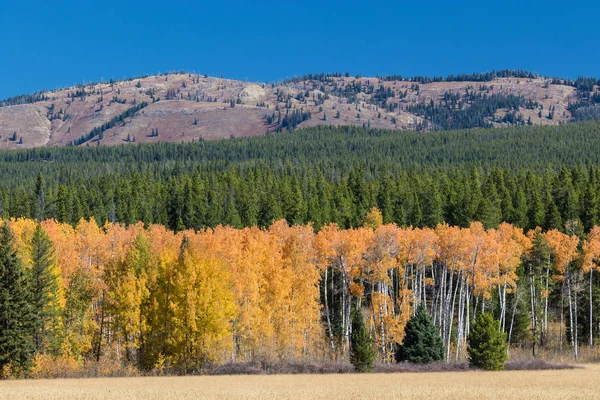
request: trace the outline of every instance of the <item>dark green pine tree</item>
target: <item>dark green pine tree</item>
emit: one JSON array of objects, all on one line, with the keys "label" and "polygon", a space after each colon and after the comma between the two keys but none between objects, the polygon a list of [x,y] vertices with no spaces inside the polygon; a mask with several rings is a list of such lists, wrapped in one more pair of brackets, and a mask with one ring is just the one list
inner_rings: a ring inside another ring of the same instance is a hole
[{"label": "dark green pine tree", "polygon": [[350,360],[352,364],[358,372],[368,372],[372,370],[375,357],[375,349],[374,351],[372,340],[365,325],[361,309],[358,309],[353,312],[352,321],[351,347],[350,352]]},{"label": "dark green pine tree", "polygon": [[422,225],[429,227],[434,228],[439,224],[443,222],[442,203],[441,196],[437,187],[437,183],[432,179],[428,179],[425,183],[425,190],[422,196],[422,201],[423,205],[422,212]]},{"label": "dark green pine tree", "polygon": [[57,325],[60,310],[57,302],[58,278],[53,268],[54,264],[54,254],[52,243],[44,230],[38,224],[34,232],[31,242],[31,267],[28,271],[28,282],[31,295],[31,304],[33,312],[33,321],[32,326],[36,352],[42,353],[46,351],[55,352],[60,351],[60,336]]},{"label": "dark green pine tree", "polygon": [[488,198],[483,198],[479,205],[479,208],[476,215],[476,220],[481,221],[486,229],[493,228],[497,227],[501,221],[501,211],[498,205],[494,203]]},{"label": "dark green pine tree", "polygon": [[567,168],[563,167],[560,172],[553,191],[552,194],[557,207],[563,222],[565,222],[577,219],[579,214],[579,200],[572,179],[571,173]]},{"label": "dark green pine tree", "polygon": [[70,211],[69,200],[68,188],[64,185],[60,185],[57,196],[56,201],[56,218],[58,222],[69,222],[70,216],[69,209]]},{"label": "dark green pine tree", "polygon": [[[421,206],[421,200],[416,192],[412,190],[412,195],[406,199],[405,208],[409,208],[410,211],[408,212],[407,219],[408,224],[418,227],[423,227],[423,214]],[[406,207],[407,205],[410,207]]]},{"label": "dark green pine tree", "polygon": [[185,184],[182,195],[182,200],[181,209],[183,224],[186,228],[190,228],[199,229],[199,227],[195,226],[194,222],[196,219],[196,208],[195,210],[196,203],[194,200],[193,186],[192,185],[191,179],[188,178]]},{"label": "dark green pine tree", "polygon": [[487,370],[503,370],[505,362],[507,358],[507,348],[506,333],[502,332],[498,321],[496,321],[491,313],[487,312],[478,316],[470,330],[468,340],[468,351],[470,364],[475,367]]},{"label": "dark green pine tree", "polygon": [[39,221],[43,221],[45,218],[45,198],[44,187],[45,187],[43,178],[40,172],[37,178],[35,190],[37,205],[37,215],[35,216]]},{"label": "dark green pine tree", "polygon": [[512,223],[518,227],[525,228],[528,224],[528,220],[527,211],[528,213],[526,196],[524,190],[520,187],[516,188],[512,195],[512,199],[513,203],[512,208],[512,214],[510,218]]},{"label": "dark green pine tree", "polygon": [[549,270],[550,266],[551,249],[539,229],[533,235],[532,246],[526,261],[523,265],[525,275],[527,279],[522,281],[528,281],[530,286],[528,290],[530,294],[528,302],[530,307],[529,314],[531,317],[531,328],[532,350],[533,355],[535,358],[538,346],[543,346],[545,342],[545,333],[542,327],[543,323],[541,317],[544,304],[544,300],[540,294],[544,289],[544,285],[542,281],[539,277],[543,276],[544,272]]},{"label": "dark green pine tree", "polygon": [[586,187],[585,192],[583,198],[583,204],[582,221],[584,225],[585,230],[589,231],[593,226],[598,225],[599,203],[597,195],[595,182],[590,182]]},{"label": "dark green pine tree", "polygon": [[545,222],[543,228],[547,230],[557,229],[562,230],[563,226],[563,221],[560,214],[559,209],[554,201],[551,194],[549,192],[546,197]]},{"label": "dark green pine tree", "polygon": [[71,215],[71,221],[70,221],[72,225],[76,225],[83,216],[82,208],[82,204],[81,197],[77,195],[77,193],[76,192],[73,196],[72,200]]},{"label": "dark green pine tree", "polygon": [[408,322],[405,328],[405,336],[402,344],[399,348],[396,354],[396,360],[399,362],[407,361],[413,363],[423,364],[441,361],[444,359],[444,345],[438,328],[436,328],[423,303],[421,303],[418,307],[414,316]]},{"label": "dark green pine tree", "polygon": [[508,309],[511,310],[512,315],[508,331],[509,331],[508,341],[513,345],[522,346],[530,342],[531,338],[530,317],[528,306],[528,302],[525,297],[526,293],[529,289],[525,284],[522,283],[517,289],[516,293],[508,297]]},{"label": "dark green pine tree", "polygon": [[0,372],[8,365],[12,365],[12,373],[17,373],[29,367],[34,350],[34,342],[31,337],[32,327],[32,311],[29,293],[27,289],[27,283],[21,263],[14,248],[14,236],[6,222],[0,228]]},{"label": "dark green pine tree", "polygon": [[242,226],[254,226],[258,225],[259,207],[258,193],[257,192],[253,175],[241,186],[240,197],[238,203],[241,209],[239,210],[241,219]]},{"label": "dark green pine tree", "polygon": [[385,177],[381,183],[377,196],[377,207],[381,210],[384,224],[386,224],[394,222],[393,217],[394,210],[393,209],[392,193],[394,192],[393,185],[393,181],[389,177]]},{"label": "dark green pine tree", "polygon": [[236,205],[235,197],[232,188],[229,193],[228,199],[226,205],[225,220],[225,224],[232,227],[237,228],[241,228],[242,226],[241,219],[238,211]]},{"label": "dark green pine tree", "polygon": [[541,227],[545,226],[546,214],[544,203],[540,194],[537,189],[533,188],[528,201],[527,218],[528,224],[526,228],[529,230],[535,229],[537,227]]},{"label": "dark green pine tree", "polygon": [[458,222],[461,227],[467,227],[472,221],[476,219],[476,215],[480,207],[480,203],[483,198],[481,190],[481,177],[477,169],[473,167],[465,183],[465,192],[461,204],[461,210]]},{"label": "dark green pine tree", "polygon": [[259,215],[259,225],[262,227],[267,227],[271,225],[273,221],[280,220],[283,216],[283,212],[277,194],[272,191],[270,191],[264,195],[261,205]]}]

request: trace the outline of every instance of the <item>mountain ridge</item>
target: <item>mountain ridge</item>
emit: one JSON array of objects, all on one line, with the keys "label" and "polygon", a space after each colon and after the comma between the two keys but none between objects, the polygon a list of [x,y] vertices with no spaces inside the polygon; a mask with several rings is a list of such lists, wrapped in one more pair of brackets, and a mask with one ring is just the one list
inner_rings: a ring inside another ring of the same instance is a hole
[{"label": "mountain ridge", "polygon": [[543,77],[522,70],[504,70],[478,74],[452,75],[448,77],[419,77],[405,78],[399,75],[373,77],[351,76],[347,73],[310,74],[272,83],[261,83],[210,77],[206,75],[178,72],[85,84],[9,98],[0,102],[0,148],[23,148],[47,146],[91,145],[108,145],[164,141],[183,142],[245,136],[257,136],[318,125],[349,125],[393,129],[428,131],[481,127],[524,125],[555,125],[575,120],[597,118],[600,100],[599,81],[593,77],[571,80]]}]

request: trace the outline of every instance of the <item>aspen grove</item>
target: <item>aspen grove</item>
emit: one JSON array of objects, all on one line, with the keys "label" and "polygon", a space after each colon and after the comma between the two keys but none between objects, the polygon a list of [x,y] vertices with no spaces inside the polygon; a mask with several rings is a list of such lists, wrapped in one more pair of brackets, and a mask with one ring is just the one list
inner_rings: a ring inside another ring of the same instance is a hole
[{"label": "aspen grove", "polygon": [[[332,223],[315,232],[311,225],[290,226],[283,219],[264,229],[253,227],[241,229],[221,226],[211,229],[174,232],[160,225],[125,225],[109,223],[99,227],[95,220],[82,220],[75,226],[50,220],[14,219],[5,222],[10,231],[2,235],[0,253],[13,253],[24,285],[33,294],[25,297],[33,312],[22,318],[18,333],[27,340],[18,353],[5,351],[0,366],[23,371],[40,369],[53,363],[69,363],[75,367],[108,357],[139,371],[163,369],[181,373],[198,371],[209,365],[256,360],[347,360],[349,352],[352,308],[361,309],[380,362],[391,363],[398,345],[402,343],[405,325],[420,304],[424,304],[444,340],[446,362],[464,359],[470,323],[483,312],[492,310],[512,345],[525,346],[534,352],[546,347],[569,349],[576,358],[580,346],[593,346],[600,335],[600,278],[600,227],[595,227],[583,238],[554,230],[543,232],[538,228],[527,232],[503,222],[495,229],[485,229],[478,221],[465,228],[441,224],[434,228],[405,228],[392,224],[382,224],[381,212],[372,208],[361,228],[343,229]],[[551,334],[551,326],[559,326],[559,336]],[[11,257],[1,259],[7,266]],[[9,296],[1,300],[9,305]],[[9,279],[4,271],[1,280]]]}]

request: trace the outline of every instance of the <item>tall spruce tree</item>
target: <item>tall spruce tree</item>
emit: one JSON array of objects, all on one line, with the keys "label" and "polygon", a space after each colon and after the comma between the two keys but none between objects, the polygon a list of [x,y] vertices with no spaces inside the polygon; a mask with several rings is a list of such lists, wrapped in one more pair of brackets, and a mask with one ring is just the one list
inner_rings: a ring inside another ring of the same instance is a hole
[{"label": "tall spruce tree", "polygon": [[352,320],[351,348],[350,355],[350,360],[352,364],[358,372],[368,372],[372,370],[374,361],[376,356],[371,337],[365,325],[362,313],[360,309],[356,309],[353,313]]},{"label": "tall spruce tree", "polygon": [[45,187],[43,178],[41,173],[38,173],[38,177],[37,177],[35,190],[37,205],[36,203],[37,209],[37,213],[36,217],[39,221],[43,221],[45,218],[45,196],[44,189]]},{"label": "tall spruce tree", "polygon": [[58,329],[60,310],[57,297],[58,293],[58,278],[54,270],[54,254],[52,243],[44,230],[38,224],[34,232],[31,242],[31,267],[28,271],[28,281],[31,294],[31,304],[33,312],[32,326],[36,352],[40,353],[49,350],[55,352],[60,349],[60,337]]},{"label": "tall spruce tree", "polygon": [[418,307],[414,316],[408,322],[405,328],[405,336],[402,344],[399,348],[396,354],[396,360],[399,362],[406,361],[414,363],[424,364],[434,362],[442,361],[444,357],[444,345],[438,328],[436,328],[423,303],[421,303]]},{"label": "tall spruce tree", "polygon": [[14,237],[8,224],[4,223],[0,228],[0,371],[4,371],[5,367],[12,366],[12,373],[17,373],[29,367],[34,349],[34,343],[31,336],[32,326],[32,316],[30,298],[27,288],[27,284],[23,269],[14,246]]}]

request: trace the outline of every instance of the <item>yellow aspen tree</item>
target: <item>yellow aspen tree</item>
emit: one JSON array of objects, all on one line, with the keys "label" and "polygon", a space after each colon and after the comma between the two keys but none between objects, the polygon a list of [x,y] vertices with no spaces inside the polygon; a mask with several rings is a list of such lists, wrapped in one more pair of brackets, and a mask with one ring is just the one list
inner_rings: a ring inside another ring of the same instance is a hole
[{"label": "yellow aspen tree", "polygon": [[212,250],[199,245],[195,237],[184,234],[181,244],[179,258],[175,266],[173,281],[174,289],[172,299],[173,309],[173,345],[175,365],[184,372],[199,371],[206,362],[222,362],[230,350],[231,342],[231,321],[233,317],[235,305],[228,271],[225,262],[214,255]]},{"label": "yellow aspen tree", "polygon": [[154,269],[150,266],[154,262],[147,239],[139,234],[129,248],[123,259],[114,259],[108,262],[104,274],[104,280],[107,286],[106,307],[112,318],[111,327],[113,331],[111,336],[120,338],[123,342],[125,349],[125,357],[128,362],[137,364],[140,369],[144,369],[146,366],[144,358],[145,340],[148,333],[147,312],[146,307],[150,297],[150,290],[148,284],[148,271]]},{"label": "yellow aspen tree", "polygon": [[268,285],[265,279],[265,262],[270,255],[265,245],[264,232],[257,228],[247,228],[240,230],[234,228],[219,226],[215,228],[214,233],[219,252],[229,265],[238,312],[234,321],[234,343],[232,360],[251,360],[257,357],[261,358],[270,357],[273,351],[273,325],[268,317],[269,311],[263,297]]},{"label": "yellow aspen tree", "polygon": [[15,241],[15,248],[20,259],[26,267],[31,264],[31,258],[29,246],[30,243],[37,225],[36,221],[28,218],[10,218],[9,225],[14,235]]},{"label": "yellow aspen tree", "polygon": [[174,280],[175,263],[177,262],[182,239],[182,235],[176,235],[171,231],[160,225],[150,225],[145,233],[149,241],[150,249],[154,262],[150,263],[147,275],[150,296],[146,309],[146,317],[149,334],[146,335],[144,356],[145,364],[149,367],[154,367],[159,370],[169,367],[172,360],[172,332]]},{"label": "yellow aspen tree", "polygon": [[57,269],[60,274],[59,282],[61,282],[64,295],[63,301],[65,338],[62,351],[63,357],[70,358],[80,363],[91,353],[96,325],[92,313],[92,299],[96,297],[95,285],[91,275],[85,266],[81,254],[81,243],[83,239],[71,225],[64,223],[59,223],[53,220],[45,220],[41,224],[54,246]]}]

